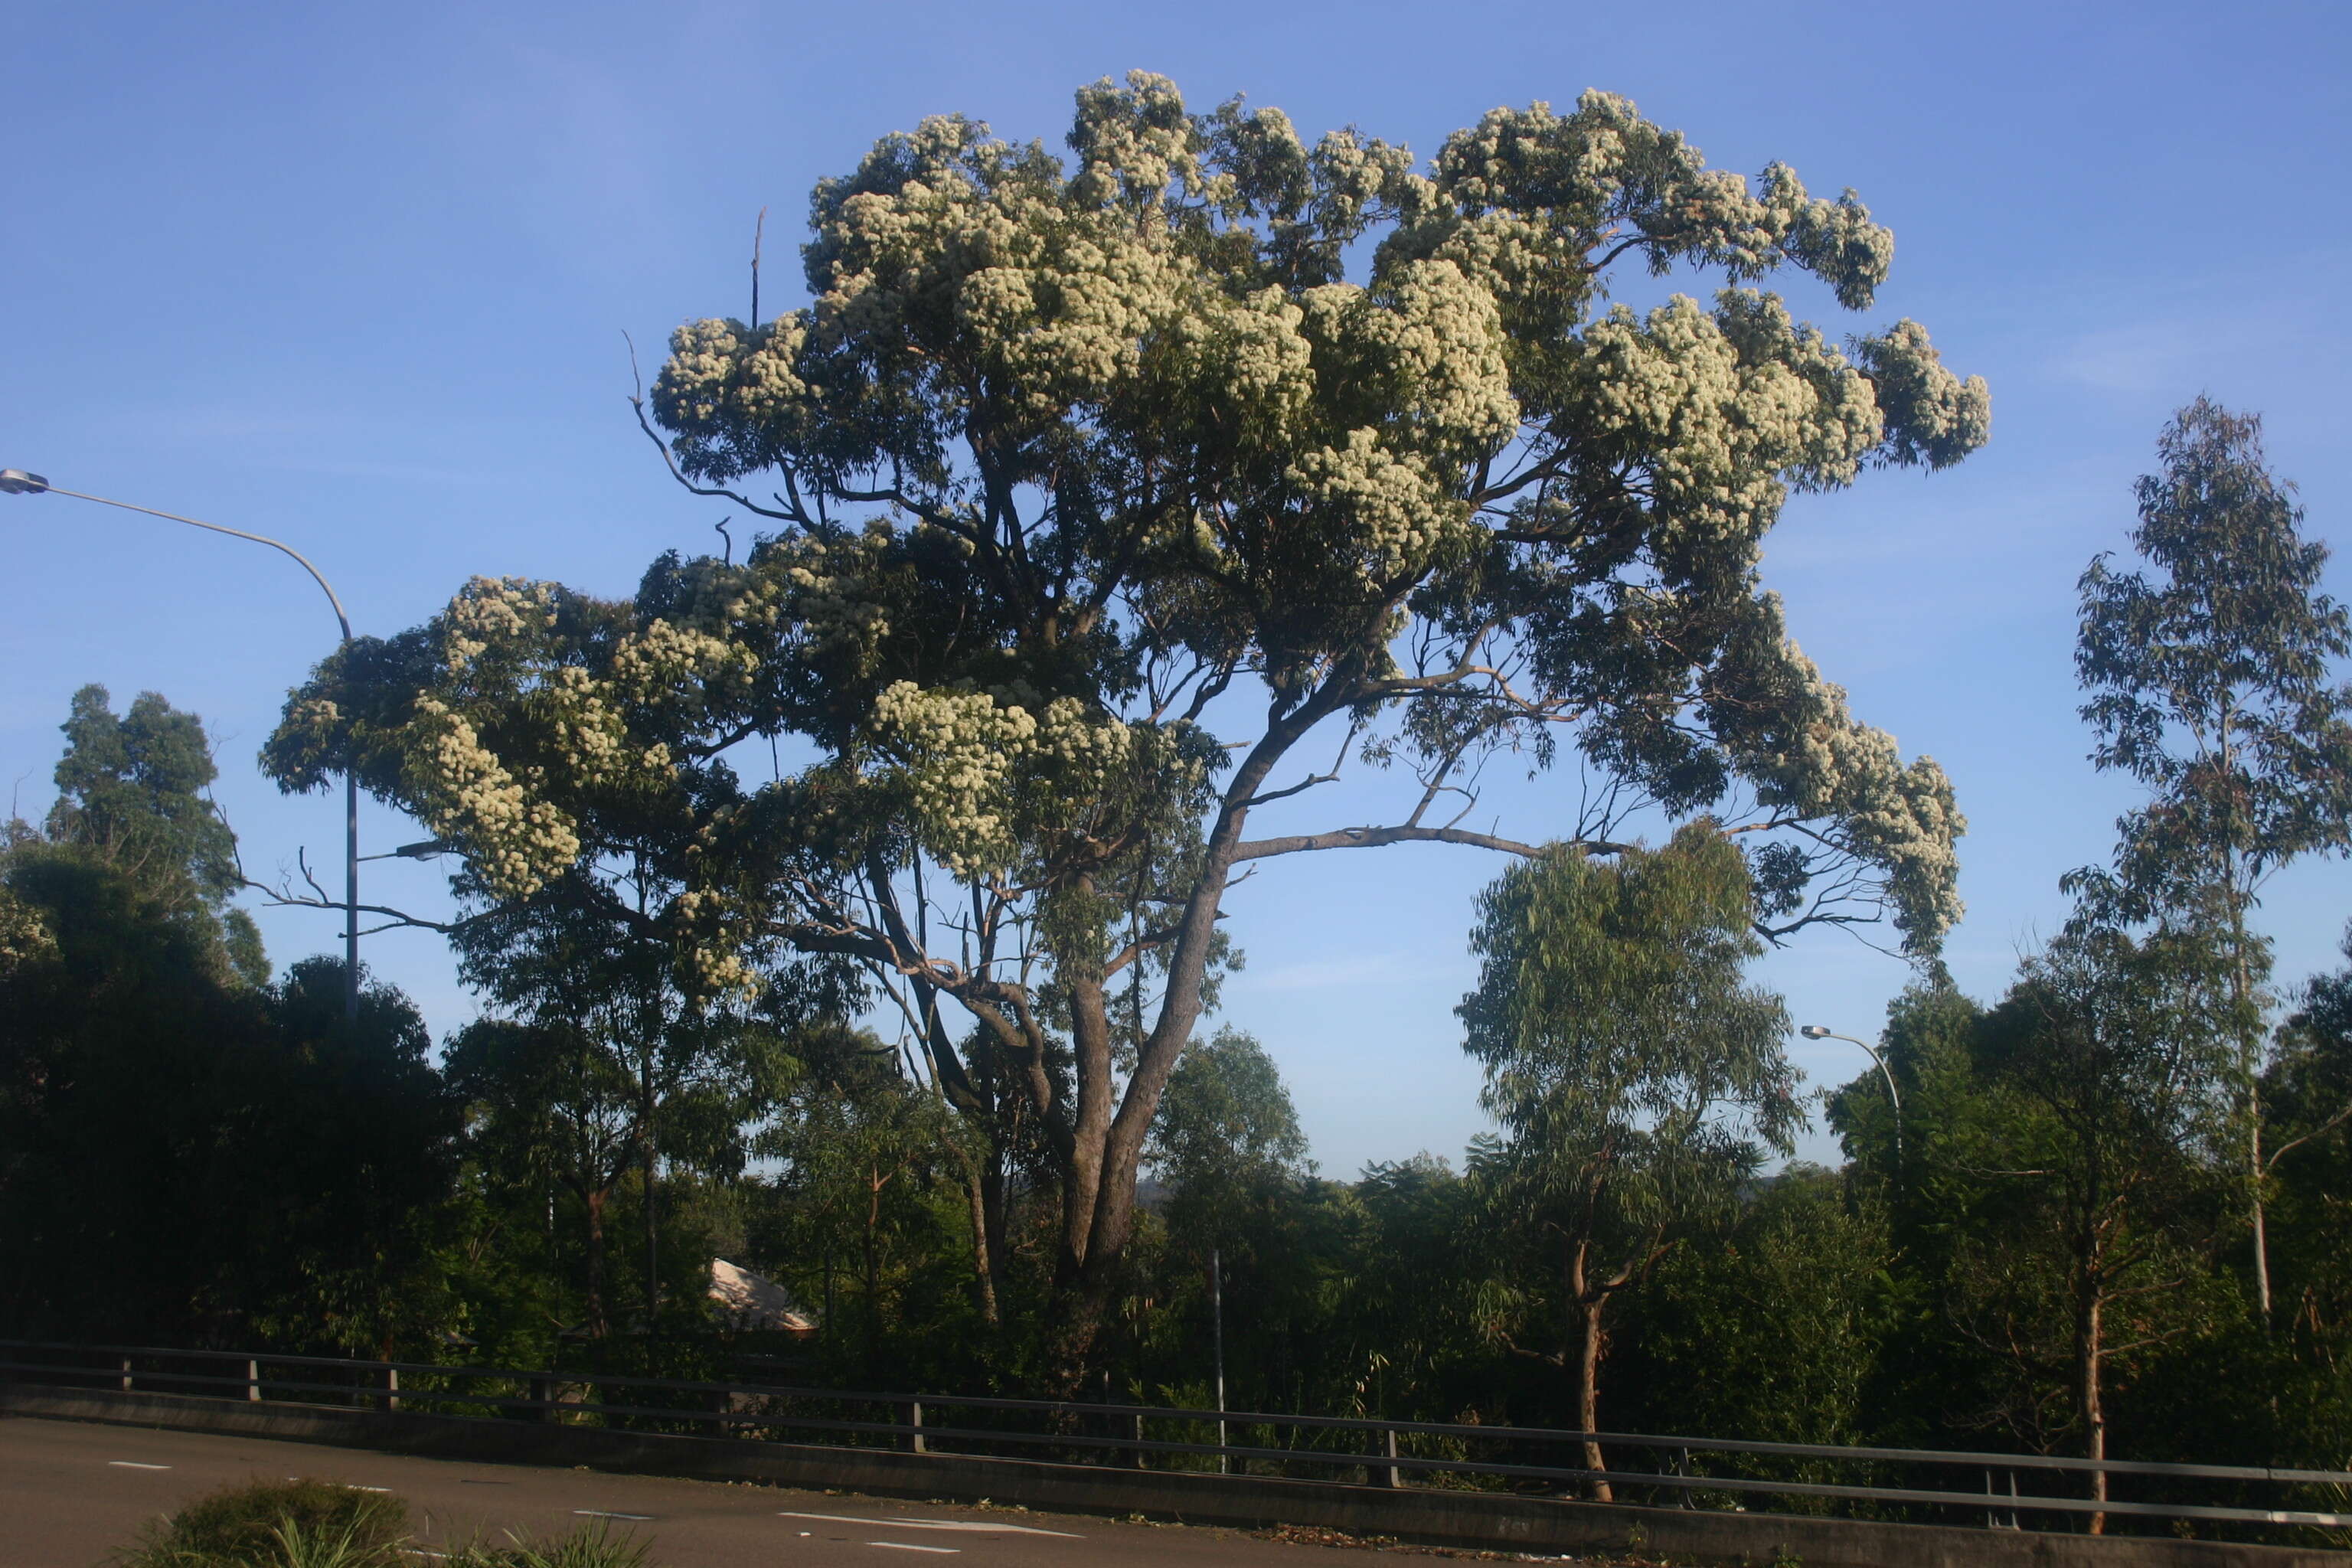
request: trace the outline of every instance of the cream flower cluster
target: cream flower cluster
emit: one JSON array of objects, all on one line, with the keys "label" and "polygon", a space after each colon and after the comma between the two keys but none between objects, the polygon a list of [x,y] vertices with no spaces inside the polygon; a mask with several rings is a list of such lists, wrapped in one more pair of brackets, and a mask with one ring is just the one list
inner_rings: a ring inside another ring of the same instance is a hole
[{"label": "cream flower cluster", "polygon": [[533,800],[525,787],[481,742],[474,725],[438,699],[422,694],[415,703],[418,745],[411,756],[410,773],[436,835],[466,844],[474,868],[498,897],[528,897],[572,863],[581,846],[569,816],[543,800]]},{"label": "cream flower cluster", "polygon": [[614,650],[609,668],[610,681],[631,701],[645,702],[662,698],[706,701],[713,692],[724,693],[748,689],[757,670],[758,659],[752,649],[715,633],[656,618],[644,628],[622,639]]},{"label": "cream flower cluster", "polygon": [[1012,865],[1020,850],[1009,816],[1009,786],[1023,753],[1032,747],[1039,727],[1025,707],[1000,704],[990,694],[975,691],[928,690],[902,680],[885,689],[875,705],[872,727],[877,741],[899,757],[919,827],[929,847],[959,876],[977,876]]},{"label": "cream flower cluster", "polygon": [[56,957],[58,950],[55,935],[38,911],[19,900],[5,887],[0,887],[0,977],[5,977]]},{"label": "cream flower cluster", "polygon": [[806,397],[810,389],[795,368],[808,334],[806,315],[794,311],[755,330],[732,320],[708,319],[685,324],[672,331],[667,360],[653,388],[656,410],[674,428],[703,428],[725,419],[763,422],[780,417]]},{"label": "cream flower cluster", "polygon": [[453,674],[461,672],[493,646],[514,642],[530,631],[542,631],[556,626],[555,585],[517,577],[493,578],[476,576],[460,592],[442,616],[443,646],[446,666]]},{"label": "cream flower cluster", "polygon": [[1826,680],[1793,641],[1782,641],[1781,659],[1801,692],[1801,710],[1811,710],[1792,749],[1765,762],[1759,779],[1767,804],[1792,807],[1809,818],[1835,820],[1842,837],[1863,859],[1882,868],[1901,929],[1929,945],[1961,918],[1956,841],[1966,830],[1948,777],[1932,759],[1922,757],[1905,766],[1894,737],[1852,720],[1843,689]]},{"label": "cream flower cluster", "polygon": [[877,704],[873,734],[895,762],[925,845],[959,876],[982,877],[1012,868],[1044,841],[1083,829],[1103,801],[1146,765],[1165,783],[1181,784],[1184,769],[1158,731],[1140,731],[1066,696],[1040,703],[1033,692],[924,689],[908,681],[887,689]]},{"label": "cream flower cluster", "polygon": [[1352,430],[1343,449],[1325,447],[1304,454],[1290,471],[1291,479],[1302,489],[1343,512],[1355,526],[1368,552],[1370,574],[1384,577],[1424,558],[1453,531],[1467,522],[1468,507],[1445,493],[1443,485],[1418,457],[1393,455],[1381,447],[1375,430]]}]

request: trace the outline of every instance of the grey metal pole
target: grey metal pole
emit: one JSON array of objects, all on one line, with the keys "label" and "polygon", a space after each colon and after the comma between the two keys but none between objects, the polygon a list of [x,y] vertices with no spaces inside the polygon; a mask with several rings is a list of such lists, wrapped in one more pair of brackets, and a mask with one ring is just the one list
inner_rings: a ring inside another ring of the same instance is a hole
[{"label": "grey metal pole", "polygon": [[1820,1026],[1803,1026],[1799,1032],[1809,1039],[1833,1038],[1855,1045],[1864,1050],[1877,1066],[1888,1088],[1895,1118],[1895,1151],[1899,1163],[1903,1152],[1899,1089],[1884,1057],[1874,1047],[1858,1038],[1836,1033]]},{"label": "grey metal pole", "polygon": [[[347,650],[353,639],[351,625],[338,595],[318,568],[297,550],[272,538],[139,505],[57,488],[43,477],[16,469],[0,469],[0,493],[55,494],[138,512],[262,544],[281,552],[300,564],[324,592],[338,620],[342,645]],[[355,1020],[358,1013],[358,807],[355,773],[347,769],[345,780],[346,898],[345,902],[345,1013],[347,1020]]]},{"label": "grey metal pole", "polygon": [[1229,1458],[1224,1451],[1227,1445],[1227,1426],[1224,1416],[1226,1394],[1222,1312],[1221,1251],[1213,1247],[1212,1263],[1213,1331],[1216,1408],[1219,1414],[1218,1423],[1219,1470],[1221,1474],[1229,1473]]}]

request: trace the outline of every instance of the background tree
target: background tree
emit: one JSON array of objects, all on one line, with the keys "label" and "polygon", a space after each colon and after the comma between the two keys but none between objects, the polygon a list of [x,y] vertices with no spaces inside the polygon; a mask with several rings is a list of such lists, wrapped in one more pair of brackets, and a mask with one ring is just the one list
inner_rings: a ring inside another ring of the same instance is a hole
[{"label": "background tree", "polygon": [[655,857],[641,847],[634,856],[593,872],[578,868],[517,900],[489,904],[451,931],[463,977],[503,1013],[531,1026],[522,1033],[491,1031],[452,1057],[452,1070],[523,1116],[525,1125],[552,1130],[541,1111],[560,1106],[564,1178],[586,1208],[592,1332],[604,1333],[604,1210],[628,1161],[638,1176],[641,1319],[649,1328],[660,1317],[659,1178],[664,1162],[709,1172],[739,1173],[747,1155],[749,1130],[774,1104],[788,1069],[774,1011],[792,1012],[808,997],[791,991],[808,965],[764,977],[740,966],[716,973],[680,931],[679,889],[664,884]]},{"label": "background tree", "polygon": [[100,688],[77,692],[45,832],[12,823],[0,861],[0,1248],[11,1260],[0,1282],[0,1315],[26,1335],[144,1341],[262,1338],[303,1348],[374,1350],[435,1327],[418,1289],[425,1247],[417,1222],[444,1194],[455,1121],[426,1061],[423,1023],[397,990],[365,985],[358,1020],[344,1019],[338,961],[309,959],[271,986],[252,923],[226,903],[237,883],[235,838],[202,791],[215,774],[200,721],[149,693],[117,720]]},{"label": "background tree", "polygon": [[[1482,1100],[1507,1134],[1481,1162],[1504,1236],[1532,1246],[1538,1270],[1501,1295],[1490,1331],[1515,1353],[1573,1372],[1580,1428],[1597,1432],[1600,1376],[1611,1299],[1640,1281],[1691,1228],[1726,1215],[1768,1146],[1785,1156],[1801,1119],[1782,1045],[1790,1027],[1780,999],[1744,984],[1743,965],[1759,953],[1748,868],[1736,847],[1710,824],[1692,824],[1659,850],[1623,849],[1611,867],[1571,847],[1511,868],[1482,896],[1472,946],[1482,961],[1479,986],[1461,1005],[1467,1049],[1486,1069]],[[1599,1444],[1586,1441],[1587,1468],[1605,1468]]]},{"label": "background tree", "polygon": [[2094,763],[2126,773],[2149,788],[2149,804],[2122,816],[2113,869],[2074,871],[2067,883],[2108,919],[2210,924],[2224,933],[2230,952],[2224,1030],[2234,1042],[2256,1293],[2264,1322],[2273,1314],[2260,1100],[2268,949],[2246,923],[2264,880],[2299,855],[2352,851],[2352,684],[2336,682],[2330,663],[2352,655],[2352,617],[2318,587],[2329,551],[2301,534],[2302,510],[2266,467],[2258,416],[2234,415],[2201,396],[2179,413],[2158,443],[2164,470],[2137,481],[2140,522],[2130,537],[2148,571],[2119,573],[2102,553],[2084,574],[2076,669],[2092,700],[2081,710],[2097,735]]},{"label": "background tree", "polygon": [[[425,628],[338,653],[289,703],[267,760],[286,788],[320,787],[343,764],[461,847],[486,899],[519,900],[656,823],[688,946],[722,969],[756,941],[849,958],[907,987],[943,1093],[982,1126],[1019,1095],[1052,1151],[1062,1211],[1054,1311],[1065,1378],[1078,1374],[1117,1289],[1148,1131],[1215,973],[1223,896],[1254,860],[1329,850],[1444,842],[1531,856],[1550,837],[1604,850],[1633,811],[1714,812],[1752,846],[1757,919],[1771,931],[1886,917],[1923,953],[1953,919],[1956,816],[1942,773],[1864,725],[1790,641],[1758,573],[1761,542],[1790,489],[1843,487],[1868,463],[1948,465],[1986,438],[1987,393],[1948,374],[1911,321],[1842,350],[1754,283],[1784,268],[1813,274],[1850,310],[1869,306],[1893,247],[1856,197],[1815,198],[1779,163],[1754,183],[1719,171],[1617,97],[1491,113],[1420,168],[1405,149],[1344,131],[1307,146],[1276,110],[1188,111],[1172,83],[1143,74],[1080,90],[1068,163],[959,117],[929,120],[816,190],[804,272],[814,303],[766,322],[707,320],[679,328],[649,402],[680,479],[777,526],[747,559],[658,563],[632,603],[603,602],[543,583],[477,581]],[[1517,839],[1462,826],[1484,760],[1512,748],[1543,765],[1568,751],[1602,782],[1569,822]],[[1252,836],[1256,812],[1309,791],[1362,754],[1412,773],[1395,820]],[[1603,304],[1615,266],[1712,274],[1723,291],[1641,313]],[[791,737],[804,767],[750,788],[725,759],[753,737]],[[1150,977],[1130,1067],[1114,1023],[1121,990]]]},{"label": "background tree", "polygon": [[[1876,1193],[1817,1166],[1796,1163],[1743,1194],[1734,1219],[1706,1245],[1677,1247],[1664,1258],[1633,1305],[1615,1368],[1622,1388],[1619,1420],[1639,1431],[1705,1433],[1756,1440],[1825,1445],[1873,1443],[1885,1414],[1870,1404],[1897,1300],[1884,1204]],[[1834,1482],[1850,1479],[1827,1462],[1779,1469],[1801,1479]],[[1708,1457],[1738,1473],[1760,1473],[1737,1456]],[[1810,1511],[1826,1505],[1790,1498],[1775,1504]]]},{"label": "background tree", "polygon": [[[2108,1399],[2115,1373],[2210,1321],[2217,1164],[2207,1156],[2223,1122],[2216,1090],[2227,1054],[2211,1013],[2215,973],[2229,958],[2191,937],[2158,933],[2139,943],[2114,929],[2083,922],[2027,963],[2010,995],[1986,1018],[1978,1041],[1979,1067],[2006,1103],[1987,1145],[1948,1152],[1979,1185],[1979,1226],[1955,1268],[1962,1310],[1979,1342],[2006,1351],[2021,1378],[2017,1424],[2029,1436],[2072,1432],[2093,1460],[2108,1455]],[[2052,1424],[2039,1411],[2053,1384],[2067,1418]],[[2091,1472],[2092,1497],[2106,1499],[2106,1472]]]}]

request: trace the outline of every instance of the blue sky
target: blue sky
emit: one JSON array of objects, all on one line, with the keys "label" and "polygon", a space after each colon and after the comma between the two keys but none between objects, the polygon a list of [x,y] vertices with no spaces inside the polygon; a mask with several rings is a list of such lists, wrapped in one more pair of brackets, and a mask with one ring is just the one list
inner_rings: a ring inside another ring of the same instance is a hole
[{"label": "blue sky", "polygon": [[[2301,483],[2311,531],[2338,549],[2331,587],[2352,595],[2352,459],[2345,444],[2352,12],[2338,5],[1244,5],[1120,9],[1067,5],[183,6],[15,5],[0,152],[0,460],[80,488],[288,539],[320,563],[365,632],[391,633],[429,616],[469,574],[524,574],[620,593],[658,550],[708,546],[715,515],[673,488],[628,418],[626,332],[651,361],[677,321],[743,311],[752,216],[769,207],[767,310],[784,302],[808,187],[924,113],[963,110],[1012,136],[1059,141],[1078,84],[1138,66],[1173,76],[1197,105],[1244,91],[1315,132],[1349,122],[1425,153],[1488,108],[1609,88],[1736,170],[1788,160],[1817,192],[1853,185],[1899,239],[1894,278],[1874,310],[1833,330],[1917,317],[1957,368],[1992,382],[1994,443],[1946,475],[1875,474],[1849,494],[1797,500],[1770,541],[1766,567],[1798,637],[1869,719],[1948,766],[1969,819],[1954,973],[1988,996],[2063,913],[2056,876],[2104,853],[2129,787],[2090,773],[2069,669],[2074,575],[2131,524],[2130,487],[2169,411],[2200,392],[2266,415],[2274,467]],[[337,805],[280,798],[251,765],[285,690],[332,642],[327,607],[293,564],[251,546],[57,498],[0,498],[0,775],[28,816],[46,807],[67,698],[82,682],[160,691],[206,718],[225,768],[219,792],[257,874],[337,850]],[[1282,1063],[1326,1171],[1460,1145],[1481,1123],[1451,1011],[1473,974],[1463,947],[1474,891],[1499,868],[1474,851],[1414,847],[1273,866],[1231,900],[1249,968],[1226,987],[1227,1018],[1261,1035]],[[1762,966],[1801,1020],[1874,1035],[1904,967],[1834,932],[1801,941]],[[2263,915],[2288,978],[2329,967],[2352,902],[2352,867],[2297,867],[2272,885]],[[472,1012],[436,938],[401,932],[367,952],[444,1032]],[[331,945],[332,918],[280,910],[263,919],[279,963]],[[1498,786],[1488,804],[1536,837],[1559,784]],[[372,867],[371,896],[433,901],[431,868]],[[1862,1065],[1849,1047],[1793,1045],[1816,1080],[1841,1081]],[[418,836],[413,826],[370,809],[369,850]]]}]

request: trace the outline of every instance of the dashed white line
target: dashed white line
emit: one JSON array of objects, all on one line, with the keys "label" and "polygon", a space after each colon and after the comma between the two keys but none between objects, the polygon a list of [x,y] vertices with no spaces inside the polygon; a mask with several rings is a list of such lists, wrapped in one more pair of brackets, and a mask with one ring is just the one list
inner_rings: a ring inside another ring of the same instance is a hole
[{"label": "dashed white line", "polygon": [[575,1516],[647,1521],[654,1520],[656,1516],[622,1512],[580,1509],[572,1510]]},{"label": "dashed white line", "polygon": [[889,1549],[912,1551],[940,1554],[960,1554],[960,1549],[878,1541],[865,1542],[867,1546]]},{"label": "dashed white line", "polygon": [[1072,1539],[1084,1538],[1075,1533],[994,1522],[955,1521],[927,1521],[905,1517],[879,1518],[781,1510],[779,1517],[884,1526],[890,1528],[995,1534],[1014,1533]]},{"label": "dashed white line", "polygon": [[169,1470],[173,1467],[166,1465],[117,1460],[107,1462],[111,1468],[123,1468],[144,1470]]}]

